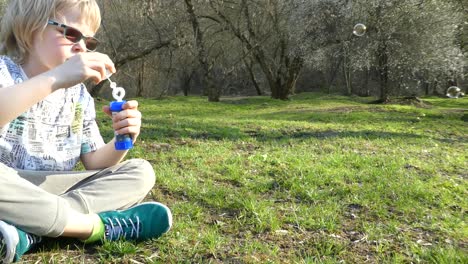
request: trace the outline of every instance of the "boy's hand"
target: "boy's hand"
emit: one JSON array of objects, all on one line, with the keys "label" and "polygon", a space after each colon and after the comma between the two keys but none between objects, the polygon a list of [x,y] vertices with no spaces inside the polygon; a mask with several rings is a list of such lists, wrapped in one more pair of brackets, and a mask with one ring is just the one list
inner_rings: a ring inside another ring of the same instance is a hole
[{"label": "boy's hand", "polygon": [[75,55],[66,60],[64,63],[53,69],[45,73],[44,74],[53,76],[56,81],[54,85],[54,90],[62,88],[68,88],[85,81],[89,79],[95,83],[99,83],[106,78],[106,68],[110,73],[115,73],[115,66],[111,59],[105,54],[97,52],[88,52]]},{"label": "boy's hand", "polygon": [[138,108],[138,102],[134,100],[130,100],[132,101],[128,101],[122,106],[124,110],[123,110],[118,113],[113,117],[111,112],[108,106],[103,106],[103,111],[112,118],[113,124],[113,129],[119,134],[130,134],[134,143],[140,132],[141,126],[141,119],[142,115]]}]

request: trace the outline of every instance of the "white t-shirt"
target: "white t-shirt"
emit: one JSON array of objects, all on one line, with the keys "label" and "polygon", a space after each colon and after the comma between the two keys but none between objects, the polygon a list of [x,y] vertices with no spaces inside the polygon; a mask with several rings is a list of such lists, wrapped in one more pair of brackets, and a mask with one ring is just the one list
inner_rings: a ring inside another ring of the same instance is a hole
[{"label": "white t-shirt", "polygon": [[[95,110],[94,101],[82,83],[69,88],[57,90],[16,118],[4,126],[0,128],[0,162],[12,168],[27,170],[69,171],[73,169],[79,160],[80,155],[94,151],[103,146],[104,142],[95,121]],[[21,67],[5,56],[0,56],[0,89],[20,83],[28,79]],[[10,100],[19,100],[13,98]]]}]

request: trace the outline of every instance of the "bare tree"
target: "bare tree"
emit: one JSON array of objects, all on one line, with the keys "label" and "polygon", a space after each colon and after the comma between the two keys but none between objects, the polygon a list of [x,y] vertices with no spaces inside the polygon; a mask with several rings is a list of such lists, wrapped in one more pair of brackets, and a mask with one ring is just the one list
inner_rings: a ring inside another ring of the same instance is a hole
[{"label": "bare tree", "polygon": [[[121,1],[99,0],[103,19],[101,31],[98,34],[98,38],[103,41],[104,47],[99,51],[109,54],[118,69],[126,68],[132,78],[135,85],[135,96],[141,96],[145,92],[144,79],[155,74],[148,69],[143,73],[140,71],[145,71],[144,61],[155,57],[154,53],[164,48],[169,49],[174,42],[175,37],[171,30],[172,15],[170,15],[171,9],[164,9],[164,2],[157,0],[133,1]],[[91,94],[96,97],[99,94],[104,82],[91,88]],[[117,78],[121,77],[124,81],[128,79],[128,74],[119,74]],[[136,63],[130,67],[123,67],[130,63]]]},{"label": "bare tree", "polygon": [[[425,83],[461,75],[466,61],[459,46],[456,45],[456,37],[457,25],[462,24],[462,11],[449,0],[408,0],[404,1],[390,0],[321,0],[306,2],[299,0],[295,2],[303,8],[296,9],[295,22],[308,26],[301,28],[296,26],[298,41],[296,41],[298,48],[303,50],[307,63],[313,63],[319,68],[325,69],[328,61],[312,58],[318,52],[331,54],[336,50],[336,60],[343,64],[343,71],[348,93],[352,91],[352,73],[359,73],[366,79],[363,83],[367,85],[369,78],[375,75],[379,88],[379,96],[382,101],[386,101],[390,96],[405,93],[414,94],[419,88],[417,84],[412,84],[422,79]],[[368,28],[367,34],[360,38],[349,38],[353,25],[361,21],[366,24]],[[325,13],[328,17],[320,16]]]},{"label": "bare tree", "polygon": [[216,22],[223,28],[235,36],[246,51],[244,54],[250,54],[254,60],[260,67],[267,81],[270,88],[272,98],[286,100],[294,91],[296,82],[303,64],[302,57],[296,55],[290,52],[290,38],[288,24],[288,20],[292,9],[291,1],[281,1],[277,0],[263,1],[243,0],[231,1],[227,2],[219,0],[210,0],[209,4],[215,15],[206,17]]},{"label": "bare tree", "polygon": [[200,26],[199,19],[195,13],[195,9],[192,0],[185,0],[187,11],[191,25],[192,25],[194,37],[198,54],[198,60],[202,68],[205,86],[207,90],[208,100],[212,102],[217,102],[220,98],[220,91],[219,87],[215,86],[212,75],[212,71],[213,63],[209,59],[206,48],[204,39],[205,37],[203,32]]}]

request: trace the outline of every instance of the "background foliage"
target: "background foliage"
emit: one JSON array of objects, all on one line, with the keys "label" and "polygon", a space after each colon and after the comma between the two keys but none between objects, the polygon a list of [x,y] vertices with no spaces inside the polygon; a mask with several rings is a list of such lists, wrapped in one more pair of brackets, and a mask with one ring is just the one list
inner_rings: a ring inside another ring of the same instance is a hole
[{"label": "background foliage", "polygon": [[[383,98],[400,95],[443,94],[448,86],[456,84],[464,86],[467,72],[468,40],[467,7],[465,1],[451,0],[406,0],[402,1],[370,0],[282,0],[202,0],[168,1],[146,0],[142,1],[101,1],[105,16],[104,26],[111,25],[120,34],[112,34],[102,30],[99,36],[111,44],[120,38],[121,48],[114,48],[114,56],[124,56],[129,52],[138,53],[154,43],[170,43],[129,63],[125,70],[128,86],[136,89],[138,95],[158,96],[168,94],[205,94],[214,102],[222,95],[253,95],[268,94],[275,98],[284,99],[298,91],[318,90],[361,95],[374,95]],[[364,37],[352,36],[352,28],[357,23],[365,23],[369,29]],[[133,19],[129,10],[133,10],[137,19]],[[109,51],[106,44],[104,51]]]},{"label": "background foliage", "polygon": [[[118,66],[120,72],[113,77],[128,90],[132,96],[156,97],[179,94],[196,94],[207,95],[210,101],[218,101],[222,95],[257,95],[266,94],[278,99],[286,99],[297,91],[322,91],[336,93],[377,96],[383,99],[400,95],[443,94],[450,85],[466,86],[468,53],[468,4],[461,0],[223,0],[98,0],[102,10],[103,20],[102,27],[97,36],[104,44],[99,51],[109,54]],[[368,29],[366,36],[358,37],[352,35],[353,25],[364,22]],[[109,89],[102,89],[104,84],[91,88],[93,95],[109,96]]]}]

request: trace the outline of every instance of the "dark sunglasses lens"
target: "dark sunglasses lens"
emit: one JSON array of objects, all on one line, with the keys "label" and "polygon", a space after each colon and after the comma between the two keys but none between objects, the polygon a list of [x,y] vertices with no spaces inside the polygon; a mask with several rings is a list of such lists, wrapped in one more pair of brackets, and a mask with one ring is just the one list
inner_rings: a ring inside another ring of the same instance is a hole
[{"label": "dark sunglasses lens", "polygon": [[100,42],[96,39],[92,37],[87,37],[85,40],[85,44],[87,49],[91,51],[94,51],[97,47],[99,43]]},{"label": "dark sunglasses lens", "polygon": [[74,43],[76,43],[80,41],[82,37],[82,33],[76,29],[68,27],[68,28],[65,29],[64,34],[66,38]]}]

